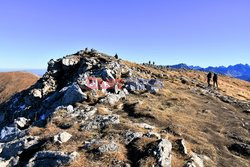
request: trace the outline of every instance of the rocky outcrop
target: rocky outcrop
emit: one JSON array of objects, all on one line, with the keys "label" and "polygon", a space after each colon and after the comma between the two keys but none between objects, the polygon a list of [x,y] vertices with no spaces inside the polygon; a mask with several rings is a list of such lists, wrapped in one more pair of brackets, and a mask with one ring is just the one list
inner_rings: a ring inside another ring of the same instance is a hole
[{"label": "rocky outcrop", "polygon": [[77,158],[78,154],[77,152],[69,153],[60,152],[52,151],[40,151],[35,154],[33,158],[31,158],[26,166],[27,167],[39,167],[44,166],[56,167],[67,164],[71,163],[73,161]]},{"label": "rocky outcrop", "polygon": [[158,146],[157,144],[156,148],[153,153],[157,160],[157,162],[156,166],[159,167],[171,167],[171,161],[172,155],[171,157],[172,146],[171,142],[166,139],[162,139],[158,141]]}]

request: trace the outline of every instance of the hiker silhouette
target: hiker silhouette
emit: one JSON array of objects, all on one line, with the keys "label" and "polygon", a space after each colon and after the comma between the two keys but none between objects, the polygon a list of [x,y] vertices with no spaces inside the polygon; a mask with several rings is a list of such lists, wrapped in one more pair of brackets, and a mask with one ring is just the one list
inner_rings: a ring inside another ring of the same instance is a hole
[{"label": "hiker silhouette", "polygon": [[210,82],[212,77],[212,73],[210,71],[207,75],[207,81],[209,88],[211,86]]},{"label": "hiker silhouette", "polygon": [[214,72],[213,79],[213,87],[217,87],[218,89],[218,75],[215,73]]}]

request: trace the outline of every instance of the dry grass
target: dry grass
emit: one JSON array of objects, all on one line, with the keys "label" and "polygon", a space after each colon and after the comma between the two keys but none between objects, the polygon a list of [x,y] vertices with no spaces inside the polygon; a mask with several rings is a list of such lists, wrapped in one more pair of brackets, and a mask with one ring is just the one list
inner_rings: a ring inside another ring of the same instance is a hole
[{"label": "dry grass", "polygon": [[3,102],[8,100],[11,96],[28,88],[36,82],[39,78],[39,77],[33,74],[25,72],[2,72],[4,73],[0,73],[0,104]]}]

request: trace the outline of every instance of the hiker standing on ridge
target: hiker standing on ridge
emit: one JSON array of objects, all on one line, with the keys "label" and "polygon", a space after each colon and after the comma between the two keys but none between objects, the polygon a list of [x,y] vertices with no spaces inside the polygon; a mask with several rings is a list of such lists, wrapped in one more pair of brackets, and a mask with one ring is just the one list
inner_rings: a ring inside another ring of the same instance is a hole
[{"label": "hiker standing on ridge", "polygon": [[207,81],[209,88],[211,86],[210,83],[212,77],[212,73],[210,71],[207,76]]},{"label": "hiker standing on ridge", "polygon": [[218,89],[218,75],[215,73],[214,72],[213,79],[213,87],[215,87],[215,85]]}]

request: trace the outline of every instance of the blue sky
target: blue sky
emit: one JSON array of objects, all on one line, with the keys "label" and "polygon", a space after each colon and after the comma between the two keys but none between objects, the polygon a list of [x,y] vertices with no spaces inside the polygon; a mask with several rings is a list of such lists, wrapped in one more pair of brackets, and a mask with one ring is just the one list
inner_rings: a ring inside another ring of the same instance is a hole
[{"label": "blue sky", "polygon": [[0,68],[46,68],[48,60],[52,58],[58,58],[75,52],[86,47],[93,48],[112,55],[116,53],[125,59],[141,63],[150,60],[162,65],[184,63],[191,65],[210,66],[215,66],[242,63],[250,63],[250,0],[132,0],[44,0],[40,1],[36,0],[0,0]]}]

